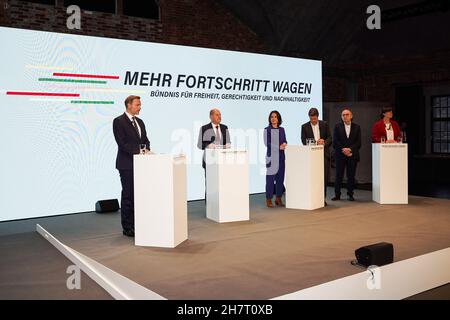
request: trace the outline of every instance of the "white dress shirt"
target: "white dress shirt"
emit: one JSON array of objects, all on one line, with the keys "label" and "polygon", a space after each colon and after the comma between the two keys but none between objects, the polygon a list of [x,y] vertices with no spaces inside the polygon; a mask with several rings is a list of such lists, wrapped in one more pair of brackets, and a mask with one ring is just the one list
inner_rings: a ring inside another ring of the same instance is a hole
[{"label": "white dress shirt", "polygon": [[318,142],[316,141],[320,140],[320,132],[319,123],[318,121],[316,125],[313,125],[311,122],[311,125],[315,141]]},{"label": "white dress shirt", "polygon": [[[215,144],[222,145],[222,138],[221,133],[220,124],[214,125],[216,124],[211,123],[214,133],[214,135],[216,138],[214,142]],[[216,130],[216,126],[218,127]],[[216,136],[217,135],[219,136]]]},{"label": "white dress shirt", "polygon": [[348,125],[344,123],[346,134],[347,138],[349,138],[351,129],[351,124]]},{"label": "white dress shirt", "polygon": [[[139,137],[143,136],[142,135],[141,129],[137,120],[135,120],[135,122],[137,126],[139,134]],[[133,115],[132,115],[125,111],[125,113],[131,122],[133,122]],[[137,118],[134,115],[135,119]]]}]

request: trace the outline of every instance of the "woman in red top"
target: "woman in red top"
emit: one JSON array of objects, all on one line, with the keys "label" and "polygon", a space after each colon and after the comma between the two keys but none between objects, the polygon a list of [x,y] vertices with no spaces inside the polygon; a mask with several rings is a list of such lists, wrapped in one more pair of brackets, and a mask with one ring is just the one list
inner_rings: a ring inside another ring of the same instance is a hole
[{"label": "woman in red top", "polygon": [[399,141],[401,134],[400,127],[396,121],[392,120],[393,114],[392,107],[383,107],[381,114],[381,120],[377,121],[373,126],[372,131],[372,142],[376,143],[380,143],[383,137],[387,143],[391,143]]}]

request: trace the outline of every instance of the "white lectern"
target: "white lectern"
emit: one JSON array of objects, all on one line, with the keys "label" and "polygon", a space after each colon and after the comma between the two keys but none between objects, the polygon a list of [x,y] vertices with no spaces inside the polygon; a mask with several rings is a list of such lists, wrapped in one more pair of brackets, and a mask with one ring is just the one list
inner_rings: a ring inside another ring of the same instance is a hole
[{"label": "white lectern", "polygon": [[206,149],[205,162],[206,160],[206,193],[207,201],[206,206],[207,218],[220,223],[225,222],[242,221],[249,220],[249,183],[248,178],[249,174],[248,167],[248,158],[247,151],[243,150],[219,149]]},{"label": "white lectern", "polygon": [[148,155],[134,155],[134,195],[135,217],[135,245],[142,246],[167,247],[173,248],[182,242],[187,239],[187,198],[186,175],[186,159],[184,155],[176,156],[169,154],[152,154]]},{"label": "white lectern", "polygon": [[408,204],[408,151],[407,144],[399,143],[372,143],[372,169],[373,191],[373,201],[383,204]]},{"label": "white lectern", "polygon": [[312,210],[324,207],[324,147],[320,145],[302,146],[288,145],[285,151],[286,161],[285,181],[286,193],[286,208],[297,209]]}]

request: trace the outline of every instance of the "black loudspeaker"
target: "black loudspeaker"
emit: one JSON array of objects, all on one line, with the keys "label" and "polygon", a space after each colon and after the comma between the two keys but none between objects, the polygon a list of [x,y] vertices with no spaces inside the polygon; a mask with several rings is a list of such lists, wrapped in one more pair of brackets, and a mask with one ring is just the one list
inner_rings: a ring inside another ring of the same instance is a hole
[{"label": "black loudspeaker", "polygon": [[355,255],[358,262],[361,265],[368,267],[372,265],[379,266],[385,265],[393,262],[394,253],[393,249],[393,245],[390,243],[382,242],[371,245],[362,247],[356,250],[355,251]]},{"label": "black loudspeaker", "polygon": [[98,213],[114,212],[119,210],[119,203],[117,199],[112,199],[108,200],[101,200],[96,202],[95,207],[95,211]]}]

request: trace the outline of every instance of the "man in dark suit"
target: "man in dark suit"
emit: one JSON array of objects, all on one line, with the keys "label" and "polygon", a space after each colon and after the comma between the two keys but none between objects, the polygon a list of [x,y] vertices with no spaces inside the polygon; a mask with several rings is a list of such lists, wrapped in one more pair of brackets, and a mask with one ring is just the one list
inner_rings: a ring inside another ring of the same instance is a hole
[{"label": "man in dark suit", "polygon": [[139,113],[141,109],[141,102],[139,96],[130,96],[125,99],[126,110],[122,115],[114,119],[113,124],[113,133],[118,146],[118,151],[116,161],[116,167],[119,171],[122,186],[121,201],[121,221],[124,235],[134,237],[134,192],[133,169],[133,155],[140,153],[140,146],[145,144],[146,150],[150,150],[150,144],[144,123],[142,120],[136,117]]},{"label": "man in dark suit", "polygon": [[335,151],[336,170],[335,187],[335,197],[331,199],[334,201],[340,200],[341,194],[341,188],[345,168],[346,169],[347,175],[347,192],[349,201],[354,201],[353,193],[355,185],[355,177],[357,164],[360,159],[359,150],[361,146],[361,127],[352,121],[353,115],[349,108],[345,107],[342,111],[341,115],[342,121],[335,126],[333,136],[333,144]]},{"label": "man in dark suit", "polygon": [[[301,132],[301,138],[303,145],[306,145],[308,139],[314,139],[318,145],[324,145],[324,187],[325,197],[326,199],[327,184],[329,180],[330,166],[330,148],[332,143],[332,139],[329,127],[327,122],[318,119],[319,115],[319,111],[315,108],[311,108],[308,113],[310,121],[302,125]],[[327,205],[326,200],[324,205]]]},{"label": "man in dark suit", "polygon": [[[221,124],[221,114],[220,110],[216,109],[212,109],[210,112],[210,118],[211,122],[201,127],[199,132],[198,141],[198,148],[202,150],[209,148],[223,147],[228,148],[230,147],[230,137],[227,125]],[[204,151],[202,163],[202,166],[205,171],[205,202],[206,200],[206,172],[205,153]]]}]

